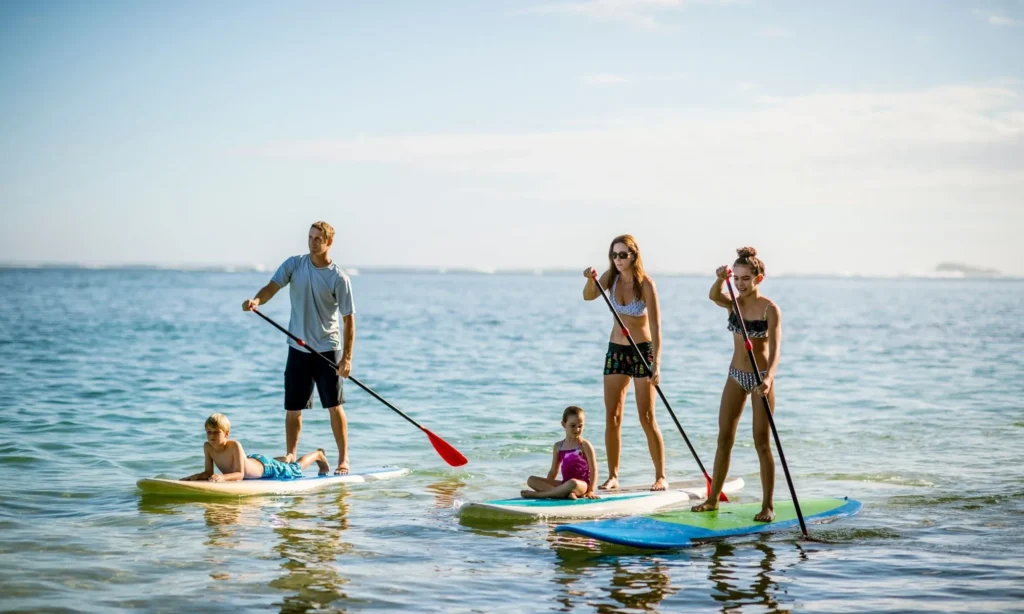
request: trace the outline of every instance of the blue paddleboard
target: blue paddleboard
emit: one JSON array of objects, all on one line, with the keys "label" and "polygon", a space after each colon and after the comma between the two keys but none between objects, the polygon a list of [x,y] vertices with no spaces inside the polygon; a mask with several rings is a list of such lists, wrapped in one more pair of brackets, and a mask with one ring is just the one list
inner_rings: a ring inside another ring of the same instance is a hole
[{"label": "blue paddleboard", "polygon": [[[694,540],[707,540],[786,529],[800,525],[791,501],[776,501],[775,506],[775,519],[771,522],[757,522],[752,519],[761,509],[761,503],[738,504],[721,502],[719,509],[711,512],[673,511],[657,514],[564,525],[555,528],[555,532],[570,532],[618,545],[642,548],[663,549],[691,547]],[[818,523],[856,514],[863,508],[860,502],[846,498],[801,500],[801,509],[806,523]]]}]

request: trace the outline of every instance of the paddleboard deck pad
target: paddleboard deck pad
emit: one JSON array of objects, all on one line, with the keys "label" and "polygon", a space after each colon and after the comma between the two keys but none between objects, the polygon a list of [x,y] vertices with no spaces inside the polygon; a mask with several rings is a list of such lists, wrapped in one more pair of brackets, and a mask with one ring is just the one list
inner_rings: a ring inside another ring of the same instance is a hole
[{"label": "paddleboard deck pad", "polygon": [[[637,516],[558,526],[555,532],[569,532],[617,545],[651,549],[668,549],[692,547],[693,542],[788,529],[799,526],[793,503],[789,501],[776,501],[775,506],[775,520],[768,523],[756,522],[752,519],[761,509],[761,503],[721,503],[718,511],[700,512],[681,510],[643,516]],[[846,498],[824,498],[801,501],[801,508],[806,524],[819,523],[857,514],[863,507],[860,502]]]},{"label": "paddleboard deck pad", "polygon": [[[614,490],[597,491],[599,499],[537,499],[515,498],[465,503],[457,510],[460,515],[470,517],[495,517],[568,519],[595,518],[647,513],[675,504],[706,497],[706,481],[701,479],[670,483],[667,491],[649,491],[649,485],[629,486]],[[732,478],[727,480],[723,489],[728,494],[742,489],[744,483],[741,478]]]},{"label": "paddleboard deck pad", "polygon": [[140,479],[136,485],[144,495],[155,495],[205,497],[233,497],[286,495],[313,492],[344,484],[356,484],[396,478],[410,473],[409,469],[391,466],[386,466],[342,475],[310,476],[292,480],[257,479],[226,482],[190,481],[156,478]]}]

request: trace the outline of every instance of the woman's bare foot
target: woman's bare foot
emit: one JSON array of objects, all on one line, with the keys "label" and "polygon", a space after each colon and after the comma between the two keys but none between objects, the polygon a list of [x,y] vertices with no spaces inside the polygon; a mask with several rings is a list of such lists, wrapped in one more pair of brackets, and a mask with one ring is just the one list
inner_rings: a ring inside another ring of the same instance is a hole
[{"label": "woman's bare foot", "polygon": [[318,475],[323,476],[327,475],[330,471],[330,467],[324,449],[318,447],[317,451],[319,456],[316,459],[316,463],[318,467]]},{"label": "woman's bare foot", "polygon": [[667,490],[667,482],[665,478],[658,478],[649,490],[654,491],[663,491]]},{"label": "woman's bare foot", "polygon": [[605,482],[598,487],[601,490],[611,490],[618,489],[619,485],[617,477],[609,477]]},{"label": "woman's bare foot", "polygon": [[345,460],[340,462],[334,472],[335,475],[347,475],[349,472],[349,461]]},{"label": "woman's bare foot", "polygon": [[760,513],[756,514],[753,520],[760,522],[770,522],[774,520],[774,510],[771,508],[763,507]]},{"label": "woman's bare foot", "polygon": [[691,511],[695,512],[699,512],[716,511],[718,508],[718,503],[717,499],[710,499],[710,498],[702,503],[691,508]]}]

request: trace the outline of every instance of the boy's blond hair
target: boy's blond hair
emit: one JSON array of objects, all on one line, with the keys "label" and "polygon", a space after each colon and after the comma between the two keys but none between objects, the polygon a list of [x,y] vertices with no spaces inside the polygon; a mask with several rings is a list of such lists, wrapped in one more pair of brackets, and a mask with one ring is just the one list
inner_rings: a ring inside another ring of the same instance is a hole
[{"label": "boy's blond hair", "polygon": [[328,243],[332,242],[335,234],[335,230],[330,224],[325,221],[316,221],[310,227],[319,229],[322,232],[324,241]]},{"label": "boy's blond hair", "polygon": [[214,428],[227,434],[230,433],[230,427],[231,427],[229,419],[224,415],[220,413],[215,413],[208,417],[205,423],[205,428]]}]

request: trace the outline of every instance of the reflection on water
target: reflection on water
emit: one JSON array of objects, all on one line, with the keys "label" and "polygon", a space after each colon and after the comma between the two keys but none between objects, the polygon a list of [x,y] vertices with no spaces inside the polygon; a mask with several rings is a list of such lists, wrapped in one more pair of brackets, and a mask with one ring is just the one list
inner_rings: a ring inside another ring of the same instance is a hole
[{"label": "reflection on water", "polygon": [[[671,558],[656,556],[634,556],[598,554],[588,549],[581,549],[578,545],[552,532],[547,539],[556,553],[556,572],[552,581],[558,586],[555,599],[561,606],[560,611],[570,611],[579,606],[597,607],[598,612],[639,611],[649,611],[658,610],[661,603],[668,597],[678,592],[680,588],[672,585],[670,566],[679,569],[679,563],[687,561],[685,555],[675,555]],[[593,590],[595,585],[599,588],[599,593]],[[601,581],[595,582],[595,576]]]},{"label": "reflection on water", "polygon": [[434,495],[434,508],[442,510],[451,510],[455,509],[459,492],[465,485],[464,481],[457,476],[452,476],[451,478],[442,480],[425,486],[425,490],[429,493]]},{"label": "reflection on water", "polygon": [[203,545],[218,548],[234,548],[238,546],[246,526],[255,526],[259,524],[261,506],[258,500],[245,498],[235,502],[226,503],[214,502],[204,502],[200,503],[204,509],[204,519],[208,529],[207,539]]},{"label": "reflection on water", "polygon": [[[524,516],[511,516],[497,512],[492,514],[479,510],[474,513],[464,514],[457,512],[459,524],[475,534],[492,538],[504,538],[513,537],[518,533],[535,529],[539,520]],[[464,485],[461,480],[454,479],[438,482],[427,486],[426,490],[435,494],[435,508],[455,509],[460,502],[458,497],[459,491]]]},{"label": "reflection on water", "polygon": [[160,496],[144,496],[139,499],[138,506],[139,512],[144,514],[173,515],[185,514],[198,508],[203,509],[203,517],[208,530],[207,538],[203,545],[219,548],[236,548],[241,542],[245,527],[254,527],[260,525],[262,502],[257,498],[242,498],[235,500],[200,500],[184,497]]},{"label": "reflection on water", "polygon": [[484,515],[460,514],[458,518],[459,524],[474,534],[491,538],[505,538],[514,537],[518,533],[534,530],[539,521],[533,518],[495,515],[494,516]]},{"label": "reflection on water", "polygon": [[[785,599],[786,589],[780,586],[777,577],[786,573],[788,569],[807,560],[807,556],[798,543],[772,546],[766,541],[755,543],[751,551],[750,544],[735,545],[727,541],[715,542],[709,558],[708,575],[711,585],[711,598],[720,604],[723,613],[753,605],[768,612],[789,612],[792,604],[780,604],[779,599]],[[786,552],[792,547],[793,562],[780,564],[776,550]]]},{"label": "reflection on water", "polygon": [[611,582],[603,589],[612,600],[631,610],[654,610],[667,597],[676,593],[680,589],[672,587],[667,565],[648,558],[638,560],[624,559],[614,559]]},{"label": "reflection on water", "polygon": [[[259,565],[268,559],[261,554],[267,541],[254,537],[254,532],[269,526],[276,539],[271,549],[281,560],[281,573],[267,585],[285,594],[282,600],[273,604],[282,612],[297,613],[312,611],[341,611],[345,608],[333,602],[348,599],[343,587],[350,581],[338,573],[337,561],[354,550],[352,544],[342,540],[343,533],[348,529],[349,491],[343,488],[337,491],[302,497],[280,498],[245,498],[227,501],[208,501],[171,497],[142,497],[139,501],[140,513],[187,517],[201,509],[207,532],[202,555],[209,570],[209,577],[218,582],[243,580],[252,565]],[[239,556],[247,557],[250,562],[239,567]],[[256,553],[247,552],[255,547]]]},{"label": "reflection on water", "polygon": [[299,613],[327,608],[337,610],[339,606],[330,606],[333,602],[348,598],[342,588],[350,581],[338,573],[336,560],[353,550],[352,544],[342,541],[342,534],[348,527],[348,490],[344,488],[336,492],[312,498],[316,505],[303,504],[306,498],[298,497],[270,520],[275,532],[280,538],[274,549],[284,561],[281,566],[284,572],[279,578],[270,582],[270,586],[289,593],[281,603],[276,603],[282,613]]},{"label": "reflection on water", "polygon": [[[735,543],[724,540],[685,551],[646,553],[636,549],[613,546],[552,533],[547,540],[557,555],[553,582],[558,586],[555,599],[562,611],[596,608],[600,612],[644,611],[681,609],[694,605],[693,600],[706,606],[708,596],[724,612],[746,611],[789,612],[793,605],[785,578],[792,568],[809,560],[799,543],[772,543],[766,538],[758,542]],[[687,586],[703,586],[699,578],[705,565],[709,591],[698,594],[684,592]]]}]

